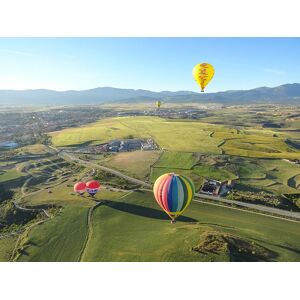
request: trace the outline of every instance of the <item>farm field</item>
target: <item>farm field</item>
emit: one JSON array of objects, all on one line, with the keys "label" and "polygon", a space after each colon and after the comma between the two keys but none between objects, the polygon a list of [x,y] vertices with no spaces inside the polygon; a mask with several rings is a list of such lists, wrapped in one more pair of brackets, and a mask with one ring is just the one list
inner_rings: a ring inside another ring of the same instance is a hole
[{"label": "farm field", "polygon": [[100,161],[100,164],[110,167],[117,170],[122,171],[129,175],[139,179],[146,179],[149,175],[150,171],[150,167],[157,161],[161,154],[161,151],[136,151],[132,152],[126,152],[114,154],[107,158]]},{"label": "farm field", "polygon": [[20,256],[18,261],[38,261],[42,262],[61,261],[77,261],[87,232],[87,219],[88,207],[79,207],[73,206],[63,209],[59,214],[59,215],[41,225],[37,226],[30,231],[25,242]]},{"label": "farm field", "polygon": [[[205,178],[210,178],[221,181],[234,179],[238,183],[242,185],[251,192],[252,188],[277,194],[281,194],[300,193],[299,186],[299,181],[300,167],[287,161],[279,159],[270,159],[248,158],[235,156],[221,155],[193,155],[193,163],[180,164],[184,159],[177,159],[177,155],[170,152],[164,152],[158,161],[152,166],[150,179],[153,184],[160,175],[169,172],[178,173],[189,176],[194,182],[197,191]],[[182,153],[182,155],[191,157],[189,153]]]},{"label": "farm field", "polygon": [[268,130],[256,128],[246,128],[242,130],[237,130],[224,125],[210,124],[197,121],[172,120],[155,117],[119,117],[117,118],[106,119],[78,128],[73,128],[51,133],[52,141],[55,146],[62,147],[81,145],[89,143],[103,143],[111,140],[123,138],[132,135],[137,138],[153,138],[159,145],[163,149],[171,151],[188,152],[196,152],[216,154],[224,154],[249,157],[266,158],[298,158],[300,152],[296,149],[287,145],[285,140],[290,137],[290,133],[281,131],[277,134],[276,130]]},{"label": "farm field", "polygon": [[[260,117],[252,113],[239,115],[236,108],[237,121],[226,110],[223,117],[219,114],[219,122],[215,122],[212,116],[198,120],[166,119],[155,117],[119,117],[101,120],[81,127],[65,129],[51,133],[53,144],[61,150],[68,150],[74,160],[66,158],[67,151],[56,152],[41,144],[27,146],[14,150],[17,160],[12,156],[9,160],[0,162],[0,184],[12,187],[18,204],[27,207],[48,209],[51,217],[41,224],[32,227],[21,239],[21,243],[16,244],[16,237],[0,238],[0,260],[9,260],[13,248],[18,245],[16,261],[246,261],[299,261],[300,238],[299,223],[283,220],[223,206],[193,202],[176,224],[171,225],[167,215],[157,206],[152,193],[136,190],[137,186],[130,184],[123,177],[92,165],[80,164],[76,158],[116,170],[124,174],[151,184],[162,174],[172,172],[191,177],[198,192],[204,180],[209,178],[221,181],[234,180],[237,200],[297,211],[300,207],[300,166],[293,159],[299,159],[300,151],[287,140],[297,141],[299,137],[292,121],[288,128],[262,128]],[[160,151],[140,151],[111,153],[71,152],[85,146],[101,143],[129,136],[136,138],[152,138],[161,147]],[[87,181],[93,178],[101,181],[102,188],[95,198],[96,202],[86,194],[81,197],[72,192],[74,183],[81,180]],[[242,127],[237,123],[245,117],[248,121],[247,126]],[[274,116],[272,122],[280,122],[280,117]],[[135,189],[125,192],[124,189]]]},{"label": "farm field", "polygon": [[[23,249],[20,256],[18,257],[18,261],[76,261],[79,259],[84,242],[86,238],[88,228],[87,219],[89,210],[95,203],[91,197],[86,196],[80,197],[73,193],[69,193],[70,189],[66,183],[53,188],[52,194],[47,194],[42,191],[33,195],[26,196],[22,203],[30,206],[51,205],[62,208],[58,214],[51,219],[40,225],[33,228],[29,233],[23,242]],[[125,193],[119,192],[114,192],[104,189],[94,197],[96,201],[120,198]]]},{"label": "farm field", "polygon": [[[299,261],[300,257],[299,251],[300,243],[299,223],[276,219],[238,210],[201,203],[193,202],[184,215],[178,219],[177,224],[171,224],[166,214],[160,210],[151,193],[145,192],[135,192],[122,197],[107,197],[101,205],[96,208],[92,214],[90,236],[83,251],[88,231],[87,217],[89,208],[92,204],[90,200],[77,203],[77,196],[73,196],[73,205],[67,205],[53,218],[40,225],[34,227],[27,235],[23,242],[23,249],[17,261],[77,261],[83,253],[82,261],[236,261],[243,259],[224,250],[214,253],[193,251],[192,248],[196,246],[203,235],[213,232],[215,233],[231,235],[258,247],[261,247],[271,254],[267,257],[260,257],[248,256],[247,260],[278,261]],[[5,253],[5,248],[1,246],[1,251]]]}]

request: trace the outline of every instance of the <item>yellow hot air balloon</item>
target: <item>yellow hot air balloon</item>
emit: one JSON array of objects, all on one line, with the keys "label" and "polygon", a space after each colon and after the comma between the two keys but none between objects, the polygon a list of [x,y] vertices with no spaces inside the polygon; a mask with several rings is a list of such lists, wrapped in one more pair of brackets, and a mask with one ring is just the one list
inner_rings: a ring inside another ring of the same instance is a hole
[{"label": "yellow hot air balloon", "polygon": [[213,77],[214,75],[214,69],[212,65],[207,63],[200,63],[202,64],[197,64],[193,69],[193,76],[198,85],[201,87],[201,92],[204,92],[204,90],[207,85]]},{"label": "yellow hot air balloon", "polygon": [[160,108],[162,103],[160,102],[162,101],[156,101],[156,105],[159,109]]}]

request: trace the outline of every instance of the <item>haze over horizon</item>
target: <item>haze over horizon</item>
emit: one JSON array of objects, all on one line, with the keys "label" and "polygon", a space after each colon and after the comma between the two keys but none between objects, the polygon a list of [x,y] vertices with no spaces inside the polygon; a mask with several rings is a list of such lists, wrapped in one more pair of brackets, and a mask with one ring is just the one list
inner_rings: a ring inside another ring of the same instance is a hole
[{"label": "haze over horizon", "polygon": [[93,89],[99,87],[109,87],[139,89],[154,91],[188,91],[199,92],[199,88],[192,78],[192,69],[195,64],[206,61],[214,65],[216,71],[215,76],[206,89],[206,93],[233,90],[246,90],[264,86],[273,87],[288,83],[299,82],[300,74],[300,38],[294,38],[0,38],[0,89],[22,90],[27,89],[48,89],[60,91]]},{"label": "haze over horizon", "polygon": [[[84,89],[69,89],[63,90],[43,88],[44,87],[37,88],[11,89],[4,89],[0,88],[0,91],[20,91],[18,92],[26,91],[47,90],[55,92],[81,92],[91,90],[102,89],[106,89],[125,90],[144,91],[142,90],[159,93],[168,92],[186,92],[197,93],[201,94],[200,90],[169,90],[163,89],[165,90],[150,90],[139,88],[124,87],[108,86],[97,86],[92,88]],[[300,82],[286,82],[288,83],[284,83],[274,86],[259,86],[248,89],[235,89],[212,91],[205,91],[205,94],[216,93],[228,92],[233,91],[244,91],[253,90],[261,88],[276,88],[281,86],[290,85],[300,85]]]}]

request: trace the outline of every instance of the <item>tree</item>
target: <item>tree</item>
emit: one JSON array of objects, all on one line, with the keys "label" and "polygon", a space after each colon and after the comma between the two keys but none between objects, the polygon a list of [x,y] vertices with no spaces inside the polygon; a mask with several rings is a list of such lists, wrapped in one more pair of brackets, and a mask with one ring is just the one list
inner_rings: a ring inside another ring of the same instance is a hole
[{"label": "tree", "polygon": [[14,193],[13,191],[5,189],[2,184],[1,186],[0,184],[0,202],[4,202],[4,201],[12,198]]}]

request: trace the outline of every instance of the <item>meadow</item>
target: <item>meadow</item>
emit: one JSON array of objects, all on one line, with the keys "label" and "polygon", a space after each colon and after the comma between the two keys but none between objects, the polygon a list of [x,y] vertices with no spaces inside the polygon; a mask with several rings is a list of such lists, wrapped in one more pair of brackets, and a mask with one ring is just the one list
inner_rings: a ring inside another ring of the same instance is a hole
[{"label": "meadow", "polygon": [[0,183],[3,182],[3,183],[7,181],[14,180],[19,178],[25,176],[25,174],[21,172],[14,168],[10,169],[9,169],[2,171],[0,169]]},{"label": "meadow", "polygon": [[[183,217],[179,218],[176,224],[171,224],[166,214],[159,209],[151,193],[143,192],[135,192],[116,200],[108,200],[96,208],[92,217],[92,233],[83,257],[82,261],[229,261],[233,258],[225,251],[214,253],[202,253],[191,250],[198,244],[201,234],[213,231],[231,234],[267,249],[274,255],[266,260],[291,261],[299,261],[300,236],[298,223],[291,222],[224,207],[220,207],[201,203],[193,202],[186,212]],[[61,215],[33,229],[30,233],[25,252],[18,260],[23,261],[64,261],[77,260],[81,252],[85,234],[87,230],[86,225],[87,210],[83,207],[79,208],[75,207],[63,210]]]},{"label": "meadow", "polygon": [[17,240],[17,236],[11,236],[1,239],[0,240],[0,262],[6,262],[10,260],[12,252],[14,248],[15,244]]},{"label": "meadow", "polygon": [[[161,154],[161,151],[136,151],[132,152],[126,152],[115,154],[113,154],[107,158],[99,161],[97,160],[93,162],[98,162],[103,165],[107,166],[125,173],[135,178],[142,179],[147,179],[149,175],[150,167],[157,161]],[[92,159],[93,161],[93,156]]]},{"label": "meadow", "polygon": [[86,144],[94,144],[107,142],[116,139],[125,138],[130,135],[139,138],[153,138],[163,150],[182,152],[197,152],[215,154],[225,154],[238,156],[262,158],[285,158],[289,159],[298,158],[300,151],[290,146],[285,142],[292,134],[284,131],[272,130],[260,128],[245,128],[241,130],[221,124],[211,124],[198,121],[193,121],[165,119],[156,117],[117,117],[119,118],[104,119],[88,125],[77,128],[71,128],[51,133],[52,141],[55,146],[61,147],[76,146]]},{"label": "meadow", "polygon": [[[223,261],[300,261],[300,238],[299,223],[222,206],[194,201],[175,225],[170,223],[168,216],[158,207],[151,192],[140,191],[126,192],[104,186],[95,198],[99,203],[87,195],[80,197],[73,192],[73,183],[79,180],[87,180],[101,175],[101,181],[111,185],[121,186],[121,179],[102,171],[92,173],[90,168],[81,167],[49,153],[44,145],[32,145],[17,149],[21,155],[33,154],[42,156],[38,159],[17,163],[10,161],[11,168],[7,168],[7,162],[1,162],[0,183],[6,185],[14,183],[18,202],[22,205],[57,210],[54,214],[42,224],[34,226],[23,236],[18,251],[17,261]],[[233,107],[224,111],[218,110],[199,120],[166,119],[155,117],[119,117],[100,120],[91,124],[50,133],[54,146],[70,149],[132,136],[136,138],[152,138],[160,146],[160,151],[137,151],[133,152],[87,155],[83,159],[118,170],[127,175],[152,183],[162,174],[172,172],[190,176],[198,191],[206,177],[222,181],[230,179],[236,180],[236,189],[242,192],[268,192],[280,197],[284,194],[294,195],[299,208],[300,202],[295,195],[300,193],[300,167],[289,160],[300,158],[300,150],[295,145],[300,138],[297,121],[288,118],[290,112],[261,107],[259,113],[254,109]],[[16,237],[0,238],[0,260],[8,260],[16,241]],[[207,251],[198,245],[208,244],[212,234],[220,248]],[[235,240],[235,253],[227,242],[222,241],[224,235]],[[264,124],[281,124],[286,117],[286,124],[281,128],[263,128]],[[247,256],[243,251],[248,247]],[[267,254],[258,256],[258,252]],[[75,154],[80,157],[85,155]]]}]

